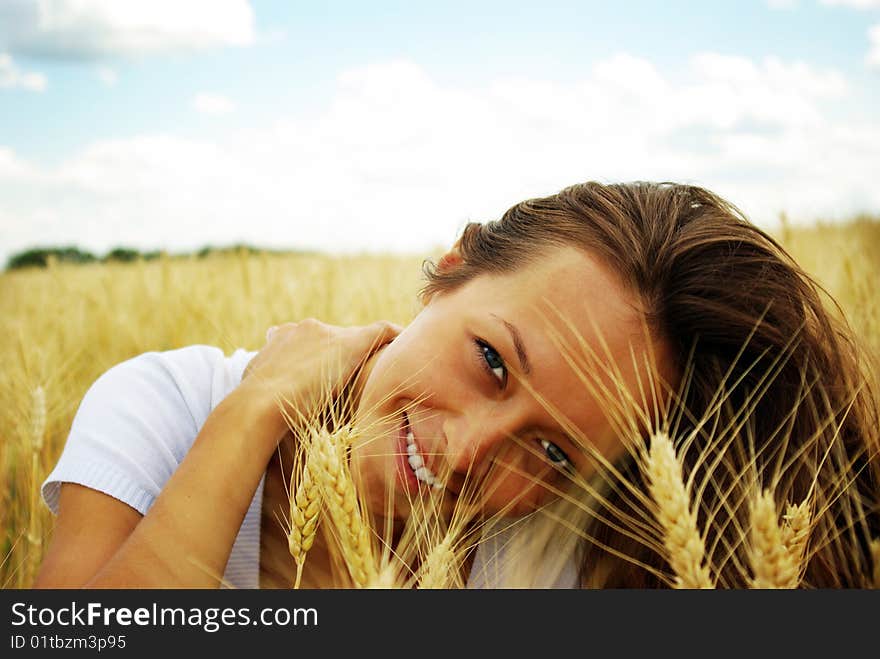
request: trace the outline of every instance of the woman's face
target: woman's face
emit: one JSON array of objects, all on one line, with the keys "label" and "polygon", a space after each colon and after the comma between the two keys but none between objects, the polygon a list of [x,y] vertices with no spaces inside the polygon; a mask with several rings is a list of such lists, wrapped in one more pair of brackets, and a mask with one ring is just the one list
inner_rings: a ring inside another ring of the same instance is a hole
[{"label": "woman's face", "polygon": [[[481,504],[488,513],[520,514],[547,500],[549,486],[566,483],[566,468],[589,474],[591,462],[563,428],[565,418],[603,455],[612,459],[623,450],[602,409],[551,338],[549,327],[571,346],[583,340],[597,355],[606,355],[601,336],[632,392],[639,393],[630,347],[640,359],[646,346],[635,297],[625,290],[609,269],[586,253],[569,247],[548,248],[538,260],[508,275],[480,275],[454,291],[434,296],[398,337],[371,358],[366,367],[356,420],[363,433],[353,449],[352,466],[359,488],[376,514],[385,514],[388,501],[394,501],[394,516],[406,516],[410,501],[421,493],[436,492],[453,504],[465,482],[481,482]],[[549,310],[554,307],[566,315],[579,337]],[[555,414],[539,401],[536,392],[559,411]],[[658,361],[660,345],[653,345]]]}]

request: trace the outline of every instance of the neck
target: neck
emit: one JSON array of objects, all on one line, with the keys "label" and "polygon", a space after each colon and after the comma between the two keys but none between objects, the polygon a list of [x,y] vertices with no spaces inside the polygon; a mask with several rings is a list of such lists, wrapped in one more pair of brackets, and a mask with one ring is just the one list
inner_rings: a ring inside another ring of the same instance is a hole
[{"label": "neck", "polygon": [[359,407],[365,384],[368,380],[376,363],[377,359],[387,346],[382,346],[368,357],[361,367],[357,369],[355,376],[350,385],[350,392],[351,408],[356,414]]}]

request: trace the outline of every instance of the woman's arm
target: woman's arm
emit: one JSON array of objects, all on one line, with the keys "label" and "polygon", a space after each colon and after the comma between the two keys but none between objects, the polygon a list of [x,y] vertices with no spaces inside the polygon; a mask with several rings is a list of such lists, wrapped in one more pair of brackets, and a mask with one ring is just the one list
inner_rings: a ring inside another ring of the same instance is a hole
[{"label": "woman's arm", "polygon": [[253,395],[245,381],[219,404],[209,417],[189,451],[150,509],[106,563],[83,586],[88,587],[166,587],[170,585],[189,587],[215,587],[219,584],[237,534],[267,464],[282,432],[280,427],[281,417],[274,403]]},{"label": "woman's arm", "polygon": [[280,326],[262,351],[252,360],[240,385],[211,412],[190,449],[144,517],[125,504],[88,488],[63,486],[56,531],[34,587],[217,587],[222,576],[233,544],[268,461],[288,426],[278,405],[279,395],[296,402],[300,411],[318,405],[323,387],[339,388],[349,380],[366,357],[397,334],[397,327],[383,322],[360,328],[336,328],[312,320]]},{"label": "woman's arm", "polygon": [[71,482],[61,483],[57,518],[50,543],[32,588],[80,588],[109,560],[142,518],[141,513],[117,499],[102,492]]}]

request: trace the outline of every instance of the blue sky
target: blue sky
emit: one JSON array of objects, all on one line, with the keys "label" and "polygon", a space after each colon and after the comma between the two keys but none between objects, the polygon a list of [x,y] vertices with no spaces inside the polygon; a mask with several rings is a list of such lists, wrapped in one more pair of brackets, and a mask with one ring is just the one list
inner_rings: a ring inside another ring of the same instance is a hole
[{"label": "blue sky", "polygon": [[666,179],[705,185],[739,205],[757,223],[771,227],[783,210],[796,222],[840,219],[857,212],[880,213],[880,191],[874,183],[880,154],[880,0],[761,0],[738,2],[336,2],[312,3],[248,0],[112,0],[4,0],[0,13],[0,257],[35,244],[76,244],[100,252],[117,245],[175,250],[242,241],[270,246],[352,251],[421,251],[450,243],[466,220],[495,218],[517,200],[550,193],[579,180]]}]

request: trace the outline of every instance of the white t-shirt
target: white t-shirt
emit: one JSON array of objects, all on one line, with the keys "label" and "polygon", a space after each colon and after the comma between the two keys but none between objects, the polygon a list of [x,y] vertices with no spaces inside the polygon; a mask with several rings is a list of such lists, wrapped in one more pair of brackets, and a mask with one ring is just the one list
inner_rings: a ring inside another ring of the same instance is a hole
[{"label": "white t-shirt", "polygon": [[[239,349],[227,358],[220,348],[204,345],[194,345],[175,350],[144,353],[112,367],[95,381],[84,396],[73,421],[66,443],[56,465],[42,485],[41,495],[53,514],[57,514],[61,482],[72,482],[103,492],[125,503],[145,515],[190,448],[212,410],[240,383],[244,369],[256,353]],[[233,588],[259,588],[260,521],[265,475],[259,483],[234,543],[224,573],[224,585]],[[504,554],[510,535],[496,530],[479,545],[468,586],[483,588],[505,583],[498,575],[509,557]],[[542,587],[571,587],[576,579],[573,563],[559,575],[555,575]]]},{"label": "white t-shirt", "polygon": [[[171,351],[144,353],[112,367],[92,384],[79,406],[61,456],[41,488],[42,498],[53,513],[57,514],[61,482],[73,482],[103,492],[125,503],[145,515],[190,448],[211,411],[239,384],[246,365],[256,353],[238,349],[229,358],[217,347],[195,345]],[[265,476],[259,483],[231,551],[223,577],[231,588],[258,588],[259,579],[260,517]]]}]

